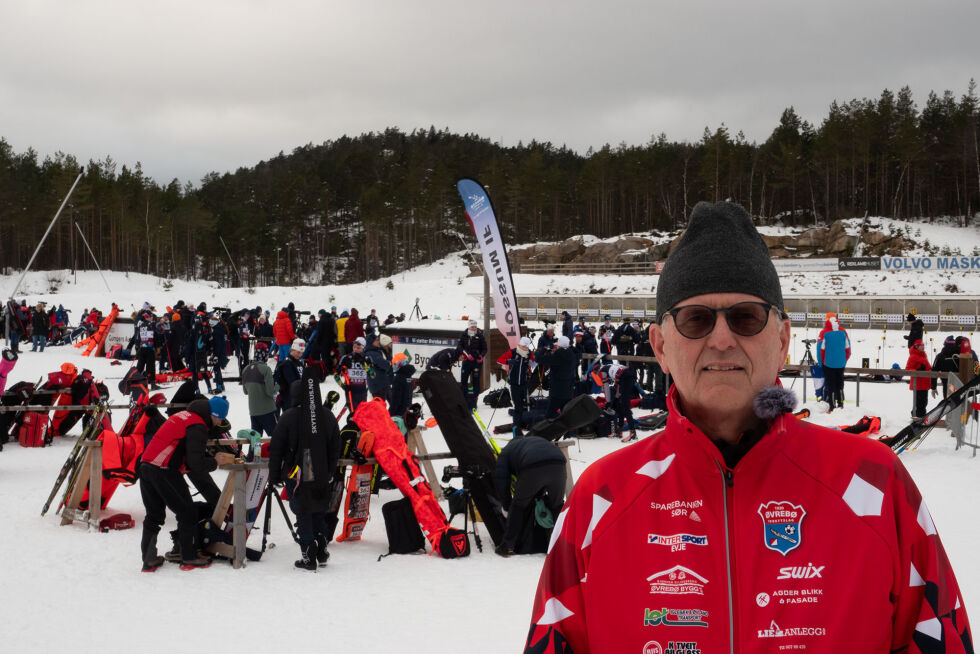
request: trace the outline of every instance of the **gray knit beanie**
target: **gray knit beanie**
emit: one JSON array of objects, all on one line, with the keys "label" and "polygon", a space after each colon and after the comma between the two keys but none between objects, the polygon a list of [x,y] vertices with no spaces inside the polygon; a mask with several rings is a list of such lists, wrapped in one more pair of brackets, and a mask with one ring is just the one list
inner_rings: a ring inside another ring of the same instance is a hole
[{"label": "gray knit beanie", "polygon": [[685,299],[702,294],[732,292],[756,296],[783,311],[783,301],[778,276],[771,260],[767,246],[742,207],[730,202],[707,203],[702,201],[694,207],[687,228],[668,258],[659,279],[656,294],[658,320],[662,319],[666,312]]}]

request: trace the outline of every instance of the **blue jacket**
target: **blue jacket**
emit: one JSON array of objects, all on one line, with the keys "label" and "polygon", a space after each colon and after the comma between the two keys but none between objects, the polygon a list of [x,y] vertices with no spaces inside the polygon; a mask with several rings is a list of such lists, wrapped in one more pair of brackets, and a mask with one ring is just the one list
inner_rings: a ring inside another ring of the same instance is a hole
[{"label": "blue jacket", "polygon": [[831,318],[826,321],[824,328],[821,332],[817,345],[817,359],[824,367],[833,368],[844,368],[850,354],[850,343],[846,331],[841,328],[835,318]]}]

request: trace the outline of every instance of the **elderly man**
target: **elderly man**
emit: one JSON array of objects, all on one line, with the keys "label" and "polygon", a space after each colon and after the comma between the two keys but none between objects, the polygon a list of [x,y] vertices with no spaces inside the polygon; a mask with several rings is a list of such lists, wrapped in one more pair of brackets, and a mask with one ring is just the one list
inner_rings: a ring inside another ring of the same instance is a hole
[{"label": "elderly man", "polygon": [[667,261],[657,286],[657,323],[649,334],[657,358],[675,382],[668,396],[670,415],[665,431],[599,460],[583,473],[557,522],[535,599],[526,652],[777,652],[791,649],[812,652],[973,652],[963,600],[931,517],[915,484],[892,451],[880,443],[802,422],[791,414],[796,399],[776,381],[790,341],[790,324],[782,310],[781,289],[765,244],[742,208],[730,203],[696,205],[686,231]]}]

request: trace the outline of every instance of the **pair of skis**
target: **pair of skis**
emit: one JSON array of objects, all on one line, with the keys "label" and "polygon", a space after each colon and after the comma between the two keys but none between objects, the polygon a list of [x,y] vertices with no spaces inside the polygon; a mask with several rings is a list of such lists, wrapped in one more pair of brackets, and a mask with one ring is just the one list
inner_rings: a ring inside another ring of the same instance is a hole
[{"label": "pair of skis", "polygon": [[97,439],[103,425],[103,421],[108,411],[106,399],[100,399],[98,406],[93,417],[81,434],[58,474],[55,484],[42,508],[41,514],[42,518],[49,509],[64,481],[70,477],[73,480],[69,484],[64,497],[59,506],[59,510],[67,500],[67,496],[74,484],[83,454],[84,442]]},{"label": "pair of skis", "polygon": [[913,421],[894,436],[878,439],[899,454],[907,450],[914,449],[918,446],[939,422],[964,402],[969,394],[980,385],[980,375],[976,375],[960,388],[941,401],[919,421]]}]

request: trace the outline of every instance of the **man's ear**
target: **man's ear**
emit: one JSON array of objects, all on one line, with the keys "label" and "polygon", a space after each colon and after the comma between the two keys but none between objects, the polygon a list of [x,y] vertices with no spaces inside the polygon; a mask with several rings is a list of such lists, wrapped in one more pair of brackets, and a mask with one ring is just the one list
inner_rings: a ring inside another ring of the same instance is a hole
[{"label": "man's ear", "polygon": [[652,324],[649,329],[649,338],[654,354],[664,373],[670,374],[669,364],[665,355],[664,342],[664,336],[662,328],[659,324]]}]

